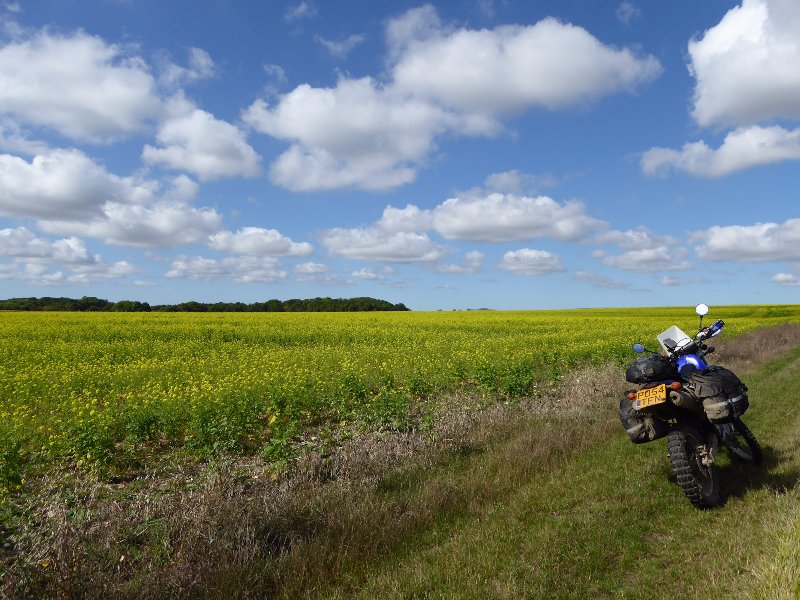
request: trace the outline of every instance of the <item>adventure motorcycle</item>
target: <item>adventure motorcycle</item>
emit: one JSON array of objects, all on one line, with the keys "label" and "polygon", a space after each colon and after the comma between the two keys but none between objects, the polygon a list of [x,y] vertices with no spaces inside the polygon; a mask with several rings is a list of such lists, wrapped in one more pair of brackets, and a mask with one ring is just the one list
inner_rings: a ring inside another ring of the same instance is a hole
[{"label": "adventure motorcycle", "polygon": [[720,504],[720,495],[717,470],[714,464],[720,441],[734,459],[757,465],[763,460],[762,450],[756,438],[740,418],[749,406],[747,388],[734,373],[722,367],[709,365],[704,358],[715,350],[704,342],[720,334],[724,325],[722,319],[703,329],[702,321],[709,309],[704,303],[695,307],[701,321],[698,333],[693,339],[675,325],[657,336],[664,354],[646,350],[641,343],[633,344],[633,351],[643,355],[636,358],[625,373],[627,381],[641,385],[639,389],[628,391],[620,404],[620,420],[633,443],[645,443],[664,437],[668,437],[668,456],[679,486],[693,505],[704,509]]}]

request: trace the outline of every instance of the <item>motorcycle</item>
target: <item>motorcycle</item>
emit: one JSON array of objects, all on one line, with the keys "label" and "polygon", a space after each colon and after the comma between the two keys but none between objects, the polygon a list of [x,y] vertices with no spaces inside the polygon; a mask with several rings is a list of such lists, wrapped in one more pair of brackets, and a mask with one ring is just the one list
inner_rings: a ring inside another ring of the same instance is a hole
[{"label": "motorcycle", "polygon": [[693,339],[674,325],[657,336],[663,353],[648,350],[639,342],[631,347],[639,355],[626,371],[626,380],[639,385],[638,389],[628,391],[620,404],[620,420],[633,443],[645,443],[666,437],[670,464],[682,491],[692,504],[699,508],[710,508],[720,504],[719,477],[715,462],[720,444],[725,447],[732,459],[755,465],[761,464],[764,455],[757,439],[740,418],[750,405],[746,387],[734,373],[723,367],[708,364],[706,357],[715,350],[705,342],[723,333],[724,322],[720,319],[704,329],[702,322],[709,309],[706,304],[698,304],[695,312],[701,317],[698,332]]}]

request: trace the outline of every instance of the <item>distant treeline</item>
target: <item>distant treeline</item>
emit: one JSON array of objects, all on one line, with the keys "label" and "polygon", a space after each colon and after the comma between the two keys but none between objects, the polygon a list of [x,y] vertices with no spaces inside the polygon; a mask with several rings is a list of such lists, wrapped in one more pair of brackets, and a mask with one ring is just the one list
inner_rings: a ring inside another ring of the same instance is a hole
[{"label": "distant treeline", "polygon": [[410,310],[402,303],[394,304],[383,300],[366,297],[343,299],[323,298],[279,300],[275,299],[247,304],[241,302],[229,303],[204,303],[191,301],[173,305],[151,305],[145,302],[126,300],[114,302],[93,297],[84,297],[80,299],[42,297],[44,298],[14,298],[0,301],[0,310],[35,311],[127,312],[317,312],[403,311]]}]

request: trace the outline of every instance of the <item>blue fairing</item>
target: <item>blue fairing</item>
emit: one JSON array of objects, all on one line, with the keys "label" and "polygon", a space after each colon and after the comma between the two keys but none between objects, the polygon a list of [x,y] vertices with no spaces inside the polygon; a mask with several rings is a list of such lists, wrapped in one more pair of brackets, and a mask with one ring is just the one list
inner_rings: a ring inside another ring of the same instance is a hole
[{"label": "blue fairing", "polygon": [[677,359],[677,368],[680,375],[685,376],[689,375],[692,371],[706,369],[707,365],[702,358],[694,354],[687,354]]}]

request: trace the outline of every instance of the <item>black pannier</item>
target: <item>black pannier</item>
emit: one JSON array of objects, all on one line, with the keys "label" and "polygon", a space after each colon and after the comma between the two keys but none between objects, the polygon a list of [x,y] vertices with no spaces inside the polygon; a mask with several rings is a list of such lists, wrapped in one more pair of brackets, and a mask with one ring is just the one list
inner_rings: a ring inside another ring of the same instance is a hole
[{"label": "black pannier", "polygon": [[624,397],[620,403],[619,413],[622,424],[626,432],[633,443],[637,444],[649,442],[666,436],[669,430],[667,423],[653,415],[640,412],[633,408],[631,401]]},{"label": "black pannier", "polygon": [[747,394],[747,388],[733,372],[720,366],[712,366],[705,369],[693,372],[688,378],[687,389],[702,402],[707,417],[713,423],[725,423],[739,417],[749,408],[749,400]]},{"label": "black pannier", "polygon": [[667,357],[659,354],[646,354],[635,359],[626,371],[626,380],[631,383],[635,383],[639,384],[651,382],[678,378],[677,372]]}]

